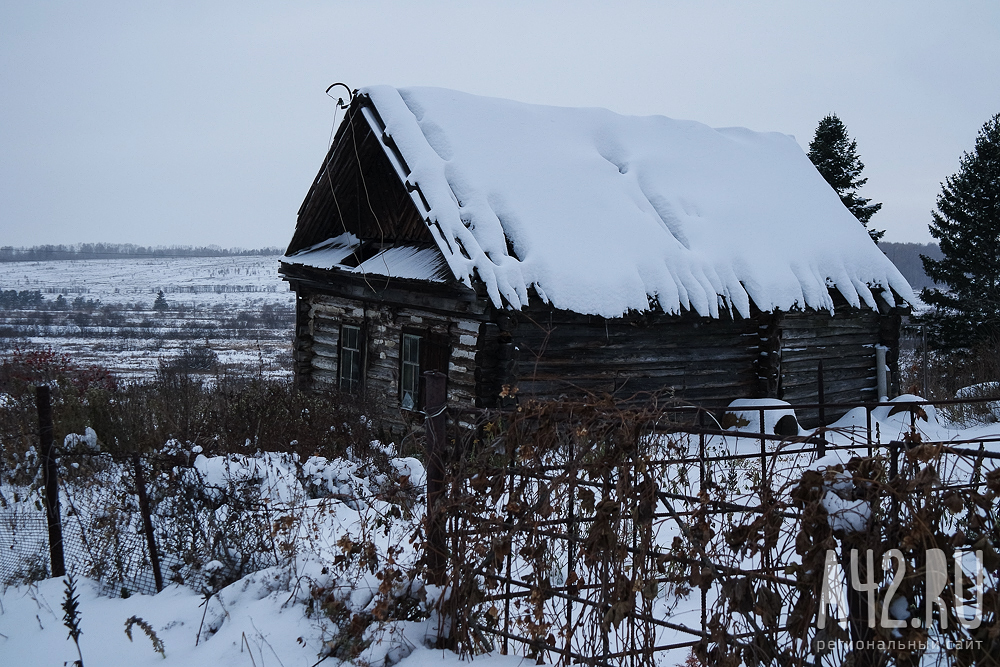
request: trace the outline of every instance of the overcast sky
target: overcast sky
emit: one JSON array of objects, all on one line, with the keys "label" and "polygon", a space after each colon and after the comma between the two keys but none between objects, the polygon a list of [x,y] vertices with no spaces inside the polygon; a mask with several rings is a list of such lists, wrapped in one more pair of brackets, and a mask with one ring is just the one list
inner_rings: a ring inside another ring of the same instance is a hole
[{"label": "overcast sky", "polygon": [[437,86],[543,104],[605,107],[625,114],[658,114],[710,124],[789,133],[805,149],[821,116],[837,112],[856,141],[869,181],[861,194],[885,204],[870,224],[887,230],[885,241],[929,241],[927,226],[942,181],[958,169],[961,153],[972,149],[979,127],[1000,109],[1000,3],[951,1],[726,2],[722,1],[573,2],[181,2],[0,0],[0,246],[107,241],[157,245],[285,246],[293,230],[296,212],[327,149],[336,107],[323,91],[338,80],[354,88],[377,83]]}]

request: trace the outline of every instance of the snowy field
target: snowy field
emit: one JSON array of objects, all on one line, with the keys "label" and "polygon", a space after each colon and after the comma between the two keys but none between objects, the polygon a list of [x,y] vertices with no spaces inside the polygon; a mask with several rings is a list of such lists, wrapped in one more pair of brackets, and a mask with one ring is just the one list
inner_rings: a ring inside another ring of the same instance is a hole
[{"label": "snowy field", "polygon": [[[72,357],[77,363],[104,365],[120,376],[140,378],[157,371],[161,360],[169,360],[194,347],[210,349],[223,367],[240,366],[260,368],[270,376],[289,375],[294,295],[277,273],[278,256],[143,258],[0,263],[0,291],[41,292],[42,305],[0,312],[0,326],[4,327],[0,345],[8,349],[19,345],[49,346]],[[153,308],[160,291],[166,300],[166,308]]]},{"label": "snowy field", "polygon": [[161,289],[171,301],[182,302],[193,307],[226,304],[233,301],[240,303],[250,295],[255,303],[287,304],[290,298],[287,286],[277,273],[278,256],[253,256],[150,258],[124,258],[97,260],[72,260],[41,262],[0,262],[0,290],[40,290],[47,295],[83,296],[111,303],[142,302],[150,306]]}]

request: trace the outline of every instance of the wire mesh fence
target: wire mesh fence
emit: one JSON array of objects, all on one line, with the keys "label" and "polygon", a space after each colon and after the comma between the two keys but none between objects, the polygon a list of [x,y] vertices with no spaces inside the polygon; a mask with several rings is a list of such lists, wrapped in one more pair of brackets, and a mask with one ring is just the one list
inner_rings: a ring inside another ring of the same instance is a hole
[{"label": "wire mesh fence", "polygon": [[122,480],[116,465],[103,457],[89,456],[85,464],[94,469],[86,476],[78,474],[69,480],[62,480],[60,491],[64,559],[67,571],[99,581],[105,594],[128,596],[134,593],[152,594],[157,592],[148,548],[138,507],[128,486],[116,484]]},{"label": "wire mesh fence", "polygon": [[[923,609],[929,549],[960,559],[999,549],[1000,437],[937,441],[922,436],[917,426],[930,408],[921,401],[857,407],[834,429],[800,432],[789,406],[755,406],[722,414],[681,406],[616,407],[608,404],[526,404],[515,412],[454,413],[445,434],[445,409],[428,410],[427,496],[429,511],[424,531],[428,580],[451,591],[444,610],[451,642],[466,652],[497,650],[564,664],[618,665],[687,664],[815,664],[847,661],[853,641],[887,641],[890,635],[862,628],[859,598],[849,592],[832,605],[844,619],[821,629],[815,621],[824,607],[822,588],[827,554],[849,573],[851,551],[872,551],[876,563],[895,548],[911,572],[898,587],[907,621]],[[283,518],[261,492],[256,462],[225,455],[212,460],[225,472],[192,462],[191,449],[124,457],[88,450],[63,450],[56,465],[62,547],[67,569],[100,581],[109,596],[156,592],[159,579],[209,591],[286,559],[291,548],[279,535]],[[945,586],[946,610],[928,624],[894,630],[922,655],[934,649],[941,664],[961,650],[961,664],[992,664],[983,658],[1000,654],[998,638],[988,634],[1000,613],[996,556],[982,582],[965,585],[969,569]],[[0,486],[0,584],[40,579],[51,566],[45,521],[47,476],[37,473],[26,487]],[[891,607],[887,573],[870,573],[879,588],[878,609]],[[983,630],[965,625],[962,606],[979,607]],[[894,665],[912,664],[913,648],[893,652]],[[55,460],[44,454],[32,463],[39,472]],[[899,433],[883,432],[891,417]],[[876,664],[854,654],[853,664]]]},{"label": "wire mesh fence", "polygon": [[[63,554],[66,570],[102,583],[103,594],[128,596],[134,593],[154,594],[159,588],[157,581],[183,583],[197,589],[211,589],[246,574],[278,563],[278,553],[273,539],[271,507],[239,484],[215,485],[193,466],[162,455],[117,458],[105,453],[69,452],[59,457],[59,503]],[[7,487],[7,494],[0,496],[0,549],[0,584],[7,585],[42,579],[51,571],[49,538],[43,489]],[[145,472],[142,488],[147,494],[156,560],[151,553],[136,476],[136,460]]]},{"label": "wire mesh fence", "polygon": [[30,582],[45,578],[50,569],[48,545],[48,526],[42,497],[36,494],[24,496],[24,491],[8,487],[0,489],[0,586]]}]

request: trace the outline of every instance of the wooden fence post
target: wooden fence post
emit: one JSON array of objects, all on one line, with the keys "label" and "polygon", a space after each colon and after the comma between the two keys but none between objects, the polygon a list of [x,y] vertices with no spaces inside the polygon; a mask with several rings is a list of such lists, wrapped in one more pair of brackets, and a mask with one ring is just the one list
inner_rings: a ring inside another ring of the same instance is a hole
[{"label": "wooden fence post", "polygon": [[158,553],[155,542],[148,499],[146,491],[141,461],[138,453],[132,453],[132,460],[134,468],[136,491],[139,501],[139,505],[152,569],[157,592],[162,591],[163,583]]},{"label": "wooden fence post", "polygon": [[444,490],[445,410],[447,406],[446,384],[447,376],[439,371],[428,371],[423,374],[425,379],[425,414],[426,448],[427,542],[425,550],[430,582],[435,585],[444,585],[447,579],[446,570],[445,518],[441,508]]},{"label": "wooden fence post", "polygon": [[825,429],[826,425],[825,400],[825,389],[823,360],[819,360],[818,365],[818,396],[819,430],[820,436],[818,444],[818,457],[821,458],[825,456],[826,452],[826,444]]},{"label": "wooden fence post", "polygon": [[53,427],[50,388],[46,385],[37,385],[36,390],[36,403],[39,421],[39,433],[45,492],[45,504],[48,529],[51,573],[52,577],[61,577],[66,575],[64,555],[58,485],[58,466],[53,444]]}]

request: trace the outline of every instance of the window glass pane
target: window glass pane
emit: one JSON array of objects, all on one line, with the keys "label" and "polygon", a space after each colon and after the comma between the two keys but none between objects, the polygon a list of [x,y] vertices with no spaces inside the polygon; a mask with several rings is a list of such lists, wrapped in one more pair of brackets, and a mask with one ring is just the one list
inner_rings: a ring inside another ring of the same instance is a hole
[{"label": "window glass pane", "polygon": [[401,407],[410,410],[415,409],[418,404],[420,365],[419,366],[421,340],[419,336],[408,334],[403,334],[401,356],[401,376],[400,392]]},{"label": "window glass pane", "polygon": [[361,340],[359,327],[348,325],[341,325],[341,349],[339,369],[339,384],[341,391],[356,392],[360,388],[361,372]]}]

